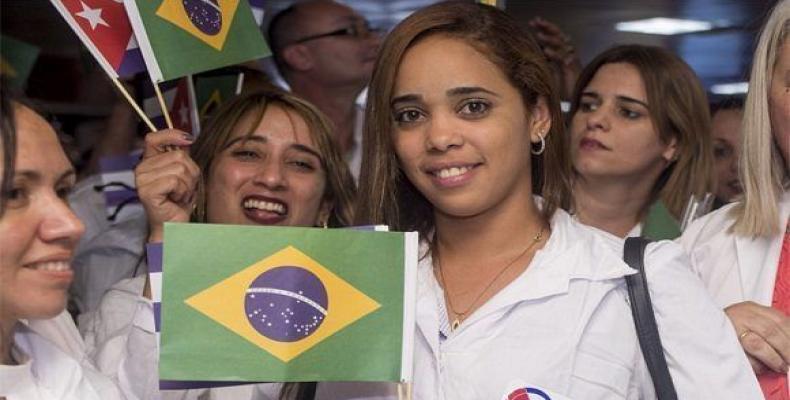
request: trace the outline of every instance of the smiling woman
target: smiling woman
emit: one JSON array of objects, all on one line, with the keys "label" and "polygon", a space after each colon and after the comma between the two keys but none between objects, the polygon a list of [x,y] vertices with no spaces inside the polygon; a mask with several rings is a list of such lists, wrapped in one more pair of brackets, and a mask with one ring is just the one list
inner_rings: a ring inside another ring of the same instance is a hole
[{"label": "smiling woman", "polygon": [[[331,135],[331,128],[325,117],[310,104],[280,89],[270,88],[241,95],[225,103],[195,141],[187,133],[171,130],[147,134],[143,159],[135,171],[138,193],[148,216],[150,242],[161,242],[165,222],[192,222],[248,225],[311,226],[336,227],[349,225],[352,218],[352,201],[356,192],[353,179]],[[154,315],[147,274],[117,283],[103,298],[99,310],[86,316],[81,327],[97,363],[105,374],[117,377],[127,397],[148,399],[160,396],[158,381],[158,344],[153,328]],[[212,389],[209,396],[233,399],[251,398],[254,387],[246,386]],[[207,390],[190,390],[173,394],[184,399],[205,398]]]},{"label": "smiling woman", "polygon": [[75,173],[60,145],[54,130],[44,119],[29,108],[6,98],[7,90],[0,91],[2,127],[2,177],[0,199],[0,339],[0,399],[112,399],[120,397],[111,382],[100,375],[87,363],[82,342],[70,317],[65,311],[68,288],[73,275],[70,264],[74,249],[85,228],[71,211],[65,199],[75,181]]},{"label": "smiling woman", "polygon": [[[538,44],[510,16],[493,7],[461,2],[445,2],[417,11],[394,28],[383,43],[369,89],[357,223],[388,224],[393,230],[419,230],[422,240],[422,256],[419,262],[413,381],[414,399],[491,399],[517,397],[525,393],[540,393],[552,398],[617,399],[650,399],[656,396],[632,319],[624,276],[634,273],[622,259],[622,240],[608,240],[566,213],[570,203],[570,166],[556,88]],[[680,247],[670,242],[652,243],[645,252],[645,268],[663,348],[679,398],[757,397],[759,390],[726,317],[712,302],[691,270]],[[644,115],[644,98],[630,92],[620,103],[639,108],[618,114],[624,118]],[[655,158],[662,158],[663,150],[657,135],[635,145],[650,148]],[[369,394],[335,396],[318,386],[318,398],[374,398]],[[597,98],[610,100],[609,93],[598,92]]]}]

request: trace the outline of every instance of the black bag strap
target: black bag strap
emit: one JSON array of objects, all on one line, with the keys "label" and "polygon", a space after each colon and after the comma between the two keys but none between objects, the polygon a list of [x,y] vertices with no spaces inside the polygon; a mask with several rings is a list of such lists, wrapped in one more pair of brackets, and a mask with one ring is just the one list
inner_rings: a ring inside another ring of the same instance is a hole
[{"label": "black bag strap", "polygon": [[646,247],[650,241],[641,237],[630,237],[625,240],[624,253],[624,260],[632,268],[639,272],[625,277],[628,289],[632,313],[635,324],[641,350],[653,382],[658,400],[677,400],[677,396],[673,382],[668,369],[656,322],[647,284],[646,275],[644,271],[644,255]]}]

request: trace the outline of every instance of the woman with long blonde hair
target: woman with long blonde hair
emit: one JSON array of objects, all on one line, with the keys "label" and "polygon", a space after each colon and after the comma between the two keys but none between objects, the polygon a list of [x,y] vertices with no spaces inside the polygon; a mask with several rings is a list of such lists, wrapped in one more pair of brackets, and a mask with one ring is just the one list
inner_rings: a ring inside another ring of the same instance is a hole
[{"label": "woman with long blonde hair", "polygon": [[681,241],[691,254],[693,266],[719,305],[723,307],[736,328],[742,346],[749,358],[767,399],[789,399],[788,368],[790,360],[790,236],[788,225],[790,214],[790,98],[790,1],[782,0],[776,6],[763,27],[754,56],[749,89],[743,116],[742,155],[739,172],[744,193],[737,202],[708,215],[692,224],[682,236]]}]

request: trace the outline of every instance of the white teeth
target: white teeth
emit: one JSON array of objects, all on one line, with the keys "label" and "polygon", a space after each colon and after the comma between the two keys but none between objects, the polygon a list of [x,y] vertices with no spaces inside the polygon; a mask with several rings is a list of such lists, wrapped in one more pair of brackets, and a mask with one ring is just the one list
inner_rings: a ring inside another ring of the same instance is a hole
[{"label": "white teeth", "polygon": [[51,262],[45,262],[33,264],[32,267],[33,269],[47,271],[58,271],[56,272],[66,271],[70,270],[70,264],[65,261],[55,261]]},{"label": "white teeth", "polygon": [[471,169],[468,167],[452,167],[448,168],[442,169],[434,174],[438,176],[443,179],[454,177],[464,174]]},{"label": "white teeth", "polygon": [[244,202],[243,207],[249,209],[257,209],[266,211],[273,212],[280,214],[285,214],[285,207],[283,204],[279,203],[249,199]]}]

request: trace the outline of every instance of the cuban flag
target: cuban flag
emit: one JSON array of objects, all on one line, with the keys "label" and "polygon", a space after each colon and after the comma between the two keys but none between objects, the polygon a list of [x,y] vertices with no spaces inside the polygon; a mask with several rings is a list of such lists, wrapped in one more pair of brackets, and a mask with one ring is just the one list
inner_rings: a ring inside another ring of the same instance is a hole
[{"label": "cuban flag", "polygon": [[105,71],[112,78],[127,77],[146,70],[145,65],[128,17],[122,2],[117,0],[49,0],[58,11]]},{"label": "cuban flag", "polygon": [[[175,80],[166,82],[159,84],[168,112],[174,128],[197,135],[199,130],[198,121],[198,116],[195,98],[195,94],[191,78],[189,76]],[[147,82],[142,90],[143,96],[143,110],[155,126],[159,129],[164,129],[167,127],[164,115],[151,83]]]}]

